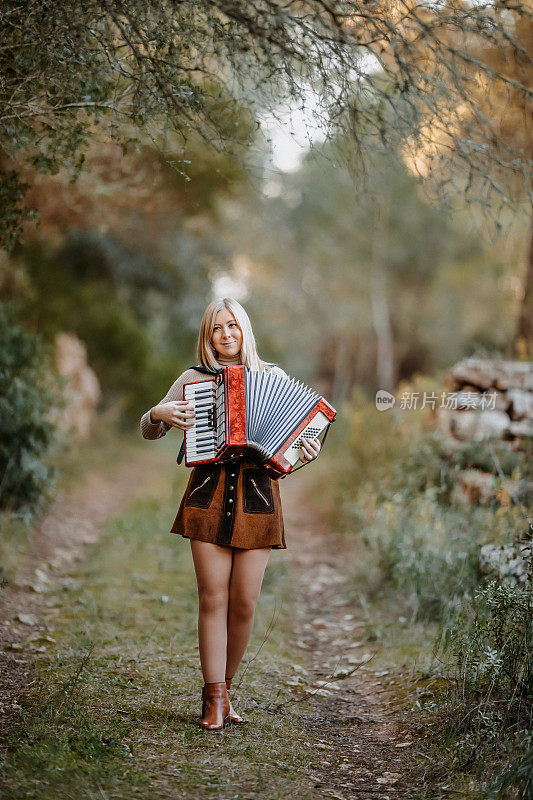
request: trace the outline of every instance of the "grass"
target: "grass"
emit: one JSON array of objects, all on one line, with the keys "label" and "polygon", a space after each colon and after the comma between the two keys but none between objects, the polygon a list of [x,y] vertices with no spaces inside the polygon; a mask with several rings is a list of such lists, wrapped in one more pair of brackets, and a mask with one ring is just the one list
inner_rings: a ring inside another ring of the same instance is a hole
[{"label": "grass", "polygon": [[[129,437],[121,433],[110,423],[99,421],[95,427],[89,440],[57,448],[56,452],[49,459],[49,463],[57,470],[55,482],[48,498],[43,498],[39,509],[30,523],[9,515],[0,515],[1,526],[0,547],[0,577],[8,581],[21,569],[32,547],[40,520],[49,510],[50,504],[60,492],[75,489],[89,472],[109,470],[122,461],[130,454],[132,456],[153,443],[143,442],[137,430],[133,431]],[[169,450],[176,443],[164,441],[155,445]]]},{"label": "grass", "polygon": [[321,770],[321,757],[305,724],[309,701],[291,703],[275,713],[276,704],[298,698],[284,681],[306,656],[294,653],[291,629],[293,599],[283,558],[274,551],[267,566],[250,645],[231,688],[236,709],[250,721],[248,725],[227,727],[223,733],[208,733],[199,728],[201,675],[197,646],[197,591],[189,542],[168,532],[186,476],[184,471],[161,487],[161,500],[139,499],[108,525],[100,541],[89,548],[87,560],[72,569],[57,588],[48,593],[48,627],[45,653],[38,653],[33,680],[22,701],[17,719],[8,731],[0,758],[0,793],[5,800],[55,800],[87,798],[175,797],[192,798],[307,798],[319,797],[306,773]]}]

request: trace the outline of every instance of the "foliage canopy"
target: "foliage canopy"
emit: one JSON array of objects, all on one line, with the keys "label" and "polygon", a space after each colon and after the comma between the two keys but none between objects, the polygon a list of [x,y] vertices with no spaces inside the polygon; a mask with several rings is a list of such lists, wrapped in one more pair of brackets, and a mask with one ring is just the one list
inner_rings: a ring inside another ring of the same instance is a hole
[{"label": "foliage canopy", "polygon": [[[2,236],[7,245],[14,243],[23,213],[23,174],[27,167],[50,172],[66,167],[74,177],[82,167],[88,142],[105,115],[108,132],[124,143],[134,135],[132,125],[154,140],[169,132],[185,143],[193,132],[214,147],[227,152],[250,141],[254,134],[254,118],[259,108],[278,109],[285,100],[305,104],[310,87],[319,100],[317,113],[328,132],[340,129],[350,134],[358,160],[376,146],[376,137],[386,146],[403,141],[414,168],[427,177],[437,168],[444,183],[459,181],[481,198],[494,191],[506,198],[507,177],[517,178],[521,192],[529,183],[532,150],[527,135],[513,136],[499,124],[507,106],[518,109],[514,117],[525,131],[531,94],[531,64],[532,12],[529,4],[507,0],[470,3],[459,0],[370,0],[282,2],[278,0],[220,0],[146,3],[139,0],[68,0],[59,4],[40,0],[13,0],[3,3],[0,19],[3,46],[0,51],[0,142],[5,184],[2,199],[5,209]],[[497,114],[492,112],[490,98],[498,95]],[[249,119],[242,118],[243,105],[250,110]]]}]

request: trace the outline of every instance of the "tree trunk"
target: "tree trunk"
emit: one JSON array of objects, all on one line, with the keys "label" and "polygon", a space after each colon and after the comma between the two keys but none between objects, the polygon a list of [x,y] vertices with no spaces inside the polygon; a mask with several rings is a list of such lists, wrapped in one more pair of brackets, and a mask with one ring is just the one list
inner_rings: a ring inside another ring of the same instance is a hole
[{"label": "tree trunk", "polygon": [[[392,393],[394,388],[394,345],[387,292],[387,286],[385,265],[388,237],[388,209],[387,200],[384,199],[380,206],[376,206],[376,218],[373,235],[373,260],[371,274],[371,302],[373,322],[377,342],[376,373],[378,388],[387,390]],[[382,220],[380,225],[380,215]]]},{"label": "tree trunk", "polygon": [[529,252],[529,258],[524,283],[524,292],[519,320],[513,345],[514,354],[520,358],[526,360],[533,360],[533,226]]}]

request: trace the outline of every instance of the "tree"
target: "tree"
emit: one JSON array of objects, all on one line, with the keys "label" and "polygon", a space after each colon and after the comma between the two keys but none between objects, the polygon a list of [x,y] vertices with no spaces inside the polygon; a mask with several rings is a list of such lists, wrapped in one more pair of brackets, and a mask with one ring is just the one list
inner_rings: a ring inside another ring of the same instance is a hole
[{"label": "tree", "polygon": [[[441,125],[442,110],[427,117],[426,127],[407,140],[404,150],[407,162],[413,170],[437,185],[440,196],[453,182],[460,188],[465,187],[467,198],[482,197],[485,192],[493,190],[504,207],[519,205],[524,198],[532,199],[531,166],[533,151],[533,111],[530,92],[525,92],[523,86],[533,87],[533,20],[529,14],[520,14],[520,6],[495,7],[495,17],[500,20],[505,13],[507,29],[512,32],[513,40],[496,43],[490,40],[475,38],[471,46],[471,63],[466,65],[470,94],[468,104],[459,98],[446,111],[451,124],[446,128]],[[525,357],[533,358],[533,224],[524,279],[523,298],[514,340],[514,349]],[[466,148],[457,148],[457,142],[471,143]],[[516,41],[523,43],[518,51],[514,48]],[[485,130],[490,130],[490,139],[486,139]]]},{"label": "tree", "polygon": [[[531,171],[531,154],[514,151],[509,163],[492,147],[493,123],[477,105],[474,81],[506,89],[511,87],[529,100],[533,91],[526,81],[495,68],[482,57],[483,50],[532,62],[527,42],[521,38],[522,27],[532,19],[530,4],[508,0],[470,4],[461,0],[435,0],[421,4],[415,0],[287,0],[219,0],[145,3],[138,0],[72,0],[56,4],[41,0],[8,0],[1,8],[0,142],[4,175],[3,241],[12,245],[24,213],[22,167],[27,164],[49,173],[66,166],[74,177],[82,167],[86,147],[105,115],[118,141],[137,136],[136,128],[162,146],[161,136],[170,131],[184,143],[193,131],[217,149],[230,150],[250,140],[253,125],[235,125],[236,110],[247,104],[253,117],[258,108],[276,108],[285,97],[304,104],[309,85],[320,99],[320,114],[329,131],[338,133],[339,126],[350,132],[358,159],[373,147],[369,131],[389,146],[406,134],[422,137],[428,147],[448,135],[451,155],[461,163],[469,163],[489,191],[501,191],[490,169]],[[466,104],[476,121],[476,137],[465,138],[456,125],[457,109]]]},{"label": "tree", "polygon": [[[464,212],[452,217],[426,203],[416,179],[408,172],[398,155],[376,152],[367,164],[367,185],[355,184],[346,167],[334,167],[331,143],[324,143],[324,158],[306,157],[297,171],[270,177],[267,187],[269,198],[237,207],[232,202],[222,226],[225,239],[236,252],[227,275],[237,291],[249,290],[242,295],[266,359],[277,361],[289,372],[311,382],[319,378],[323,393],[339,403],[349,397],[355,384],[373,393],[379,388],[394,388],[417,372],[434,375],[467,354],[502,352],[512,334],[512,320],[516,305],[514,291],[507,283],[513,272],[508,243],[504,251],[502,236],[491,248],[472,232],[471,215]],[[517,224],[508,237],[515,246]],[[337,142],[334,151],[338,155],[343,143]]]}]

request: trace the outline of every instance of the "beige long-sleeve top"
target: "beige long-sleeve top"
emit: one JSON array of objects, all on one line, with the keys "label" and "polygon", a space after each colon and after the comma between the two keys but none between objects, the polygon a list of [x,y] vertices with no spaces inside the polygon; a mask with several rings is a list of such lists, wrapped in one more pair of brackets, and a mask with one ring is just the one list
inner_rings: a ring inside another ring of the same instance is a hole
[{"label": "beige long-sleeve top", "polygon": [[[205,377],[204,373],[199,373],[193,367],[182,373],[171,386],[165,396],[161,399],[157,405],[160,405],[164,403],[183,399],[183,387],[186,382],[197,380],[199,376]],[[140,421],[140,428],[142,436],[146,439],[155,440],[164,436],[173,427],[162,421],[153,422],[150,415],[151,409],[143,414]],[[222,366],[239,364],[238,359],[223,359],[221,356],[217,362]],[[289,376],[278,365],[271,368],[267,367],[274,373],[288,378]],[[180,429],[176,429],[183,435],[185,433]]]}]

